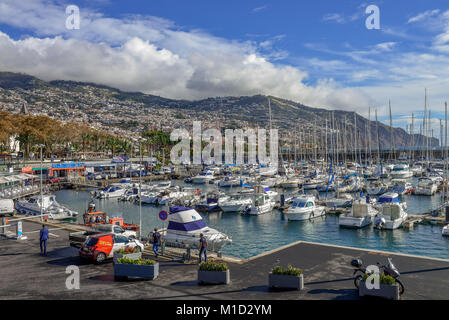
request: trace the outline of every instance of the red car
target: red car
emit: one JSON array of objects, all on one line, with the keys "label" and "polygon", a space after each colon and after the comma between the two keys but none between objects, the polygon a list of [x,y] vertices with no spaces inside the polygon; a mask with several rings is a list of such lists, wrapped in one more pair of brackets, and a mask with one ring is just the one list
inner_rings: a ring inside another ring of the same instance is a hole
[{"label": "red car", "polygon": [[95,261],[96,263],[100,263],[104,261],[109,258],[112,258],[114,253],[115,252],[128,247],[136,248],[142,252],[144,250],[144,246],[141,242],[136,239],[132,238],[128,238],[122,235],[106,234],[97,234],[89,237],[84,243],[81,247],[79,251],[80,257],[83,258]]}]

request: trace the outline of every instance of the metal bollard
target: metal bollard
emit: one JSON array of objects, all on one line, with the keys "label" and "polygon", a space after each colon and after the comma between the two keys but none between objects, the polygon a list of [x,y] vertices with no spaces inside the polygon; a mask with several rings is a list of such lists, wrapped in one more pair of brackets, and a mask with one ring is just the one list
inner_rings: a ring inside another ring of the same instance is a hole
[{"label": "metal bollard", "polygon": [[165,252],[165,241],[163,241],[161,247],[161,255],[164,256]]}]

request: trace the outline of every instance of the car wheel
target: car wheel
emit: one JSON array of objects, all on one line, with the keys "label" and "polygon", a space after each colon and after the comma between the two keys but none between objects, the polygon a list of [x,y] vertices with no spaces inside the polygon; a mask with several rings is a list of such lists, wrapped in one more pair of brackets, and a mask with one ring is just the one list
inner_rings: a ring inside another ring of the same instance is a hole
[{"label": "car wheel", "polygon": [[106,257],[106,255],[105,254],[101,252],[102,253],[99,253],[96,257],[96,263],[99,264],[105,261]]}]

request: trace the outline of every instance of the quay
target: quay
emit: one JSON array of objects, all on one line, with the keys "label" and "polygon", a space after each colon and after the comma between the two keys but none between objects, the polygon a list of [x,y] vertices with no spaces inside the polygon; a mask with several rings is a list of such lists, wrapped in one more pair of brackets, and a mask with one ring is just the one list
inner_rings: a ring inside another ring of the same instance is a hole
[{"label": "quay", "polygon": [[[69,246],[68,235],[70,231],[66,225],[49,224],[50,238],[48,242],[48,256],[41,256],[39,252],[39,236],[40,222],[24,221],[24,232],[27,240],[14,240],[0,237],[0,267],[2,271],[0,299],[84,299],[88,300],[107,299],[115,300],[132,299],[151,299],[155,300],[176,299],[232,299],[285,300],[347,300],[360,299],[353,283],[353,267],[349,264],[352,259],[361,259],[365,266],[378,262],[386,264],[387,257],[391,257],[401,273],[400,278],[405,287],[404,300],[415,299],[449,299],[449,260],[431,258],[305,242],[297,242],[248,259],[223,258],[229,265],[231,277],[230,285],[202,286],[197,285],[197,267],[195,257],[188,263],[179,263],[174,251],[168,256],[158,258],[160,265],[160,276],[152,281],[114,281],[112,263],[97,265],[84,262],[79,259],[77,250]],[[303,291],[270,291],[267,286],[269,272],[276,265],[286,266],[290,264],[302,269],[305,277],[305,287]],[[73,265],[78,266],[80,271],[80,290],[68,290],[65,285],[67,277],[66,268]],[[149,250],[145,250],[144,255],[154,258]]]}]

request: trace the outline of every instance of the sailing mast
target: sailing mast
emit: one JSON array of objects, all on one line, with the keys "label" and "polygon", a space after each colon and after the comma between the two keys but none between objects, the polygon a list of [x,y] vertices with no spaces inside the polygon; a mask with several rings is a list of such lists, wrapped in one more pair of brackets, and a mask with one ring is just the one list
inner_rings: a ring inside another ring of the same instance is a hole
[{"label": "sailing mast", "polygon": [[376,126],[377,143],[378,158],[377,163],[379,166],[380,162],[380,150],[379,133],[378,124],[377,109],[375,110]]},{"label": "sailing mast", "polygon": [[391,100],[389,100],[389,108],[390,126],[390,132],[391,138],[390,136],[391,150],[391,161],[395,162],[395,146],[394,139],[393,128],[392,119],[391,104]]}]

